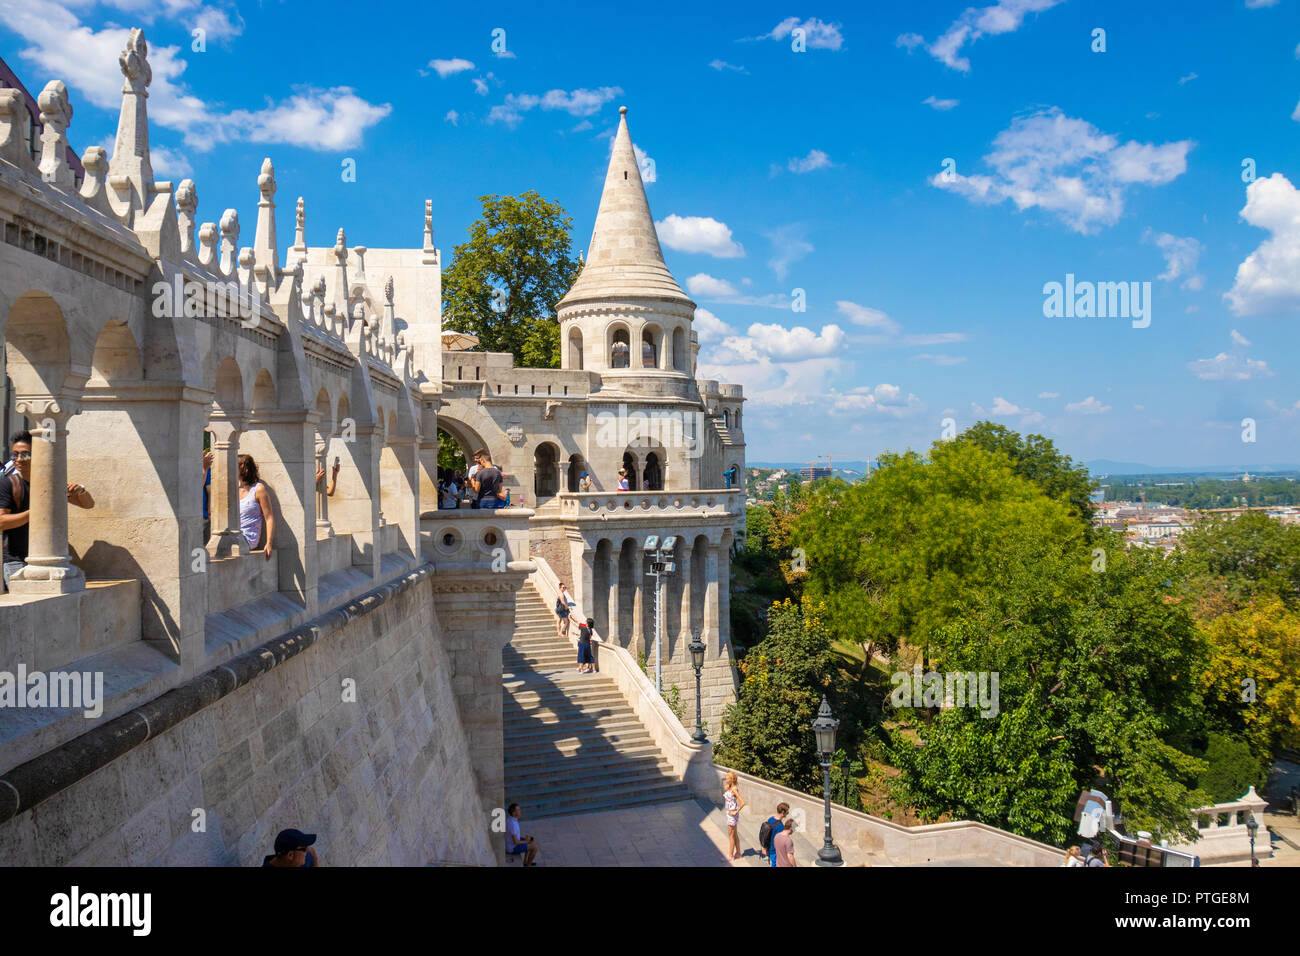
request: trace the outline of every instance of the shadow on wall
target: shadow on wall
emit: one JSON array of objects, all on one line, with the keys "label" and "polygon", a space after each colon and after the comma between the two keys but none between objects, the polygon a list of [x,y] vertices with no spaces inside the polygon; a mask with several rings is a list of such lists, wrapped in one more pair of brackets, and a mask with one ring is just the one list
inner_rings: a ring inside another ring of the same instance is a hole
[{"label": "shadow on wall", "polygon": [[[141,610],[141,638],[168,657],[174,663],[180,663],[179,637],[180,628],[148,577],[127,548],[97,539],[81,558],[70,545],[69,549],[71,561],[84,569],[94,568],[94,577],[102,579],[134,579],[140,583]],[[164,639],[152,638],[145,635],[164,635]]]}]

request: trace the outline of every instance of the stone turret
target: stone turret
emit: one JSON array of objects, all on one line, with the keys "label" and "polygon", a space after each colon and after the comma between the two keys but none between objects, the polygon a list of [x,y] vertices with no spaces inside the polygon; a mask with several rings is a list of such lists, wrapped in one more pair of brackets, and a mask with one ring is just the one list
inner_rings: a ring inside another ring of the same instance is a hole
[{"label": "stone turret", "polygon": [[623,106],[588,252],[580,275],[557,307],[561,331],[563,369],[600,371],[604,388],[640,395],[694,398],[690,343],[695,304],[682,290],[665,264],[639,170]]}]

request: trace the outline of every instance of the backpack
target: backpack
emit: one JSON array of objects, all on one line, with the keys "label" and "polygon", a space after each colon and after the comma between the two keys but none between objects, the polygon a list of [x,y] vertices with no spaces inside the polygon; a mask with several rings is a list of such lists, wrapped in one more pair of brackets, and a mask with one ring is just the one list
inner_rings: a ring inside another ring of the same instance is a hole
[{"label": "backpack", "polygon": [[772,840],[778,828],[773,823],[771,817],[760,825],[759,838],[760,845],[764,852],[770,854],[772,847]]},{"label": "backpack", "polygon": [[562,597],[557,597],[555,608],[555,613],[559,616],[565,616],[567,612],[567,608]]}]

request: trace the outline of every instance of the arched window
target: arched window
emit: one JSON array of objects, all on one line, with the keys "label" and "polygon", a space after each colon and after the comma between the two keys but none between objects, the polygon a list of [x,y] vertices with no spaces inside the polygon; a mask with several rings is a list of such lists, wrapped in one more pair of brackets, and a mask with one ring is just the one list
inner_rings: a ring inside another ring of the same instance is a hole
[{"label": "arched window", "polygon": [[723,410],[724,424],[725,427],[730,428],[731,423],[730,414],[729,410],[725,409]]},{"label": "arched window", "polygon": [[567,472],[567,490],[570,492],[576,492],[580,491],[580,477],[586,470],[584,461],[581,455],[576,454],[570,455]]},{"label": "arched window", "polygon": [[663,489],[663,476],[659,456],[654,452],[647,453],[644,474],[644,485],[646,490],[657,491]]},{"label": "arched window", "polygon": [[657,360],[658,354],[655,330],[651,328],[647,328],[643,331],[642,340],[642,366],[646,368],[653,368],[657,367]]},{"label": "arched window", "polygon": [[683,328],[679,327],[674,330],[672,338],[672,352],[673,368],[678,371],[685,372],[687,368],[686,336]]},{"label": "arched window", "polygon": [[630,452],[625,452],[623,459],[623,469],[626,473],[628,482],[628,490],[638,490],[638,474],[637,457]]},{"label": "arched window", "polygon": [[583,338],[580,330],[575,327],[570,330],[569,341],[568,368],[572,370],[583,370]]},{"label": "arched window", "polygon": [[548,498],[556,494],[558,490],[558,452],[554,445],[546,442],[536,447],[534,461],[534,500],[539,502],[544,498]]},{"label": "arched window", "polygon": [[630,348],[629,335],[627,329],[619,329],[614,332],[612,341],[610,361],[610,367],[616,369],[630,368]]}]

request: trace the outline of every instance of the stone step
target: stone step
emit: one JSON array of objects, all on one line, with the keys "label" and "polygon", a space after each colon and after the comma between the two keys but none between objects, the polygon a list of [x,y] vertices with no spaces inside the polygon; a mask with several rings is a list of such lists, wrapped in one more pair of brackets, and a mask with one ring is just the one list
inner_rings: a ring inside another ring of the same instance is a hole
[{"label": "stone step", "polygon": [[634,760],[628,760],[620,756],[606,761],[588,761],[579,766],[555,768],[542,763],[515,773],[506,773],[507,784],[516,788],[525,784],[538,790],[551,790],[564,787],[577,788],[637,779],[652,780],[674,780],[670,764],[665,760],[652,755]]},{"label": "stone step", "polygon": [[681,783],[674,782],[668,785],[626,791],[615,789],[597,797],[586,797],[580,800],[567,800],[560,798],[547,798],[535,804],[527,803],[528,815],[533,818],[578,814],[596,813],[616,809],[693,799],[691,795]]},{"label": "stone step", "polygon": [[514,735],[504,742],[504,754],[508,772],[515,759],[536,756],[576,755],[581,756],[599,754],[616,756],[630,748],[652,747],[656,746],[649,734],[643,730],[616,731],[593,733],[582,736],[575,735],[560,737],[553,734],[530,737],[526,735]]},{"label": "stone step", "polygon": [[594,718],[584,717],[548,723],[539,721],[529,721],[512,725],[505,736],[505,745],[508,750],[511,746],[540,741],[550,742],[566,741],[575,738],[580,741],[596,737],[612,738],[620,735],[624,740],[629,734],[636,733],[649,736],[638,718],[629,711],[626,715],[607,718]]},{"label": "stone step", "polygon": [[506,781],[537,781],[564,780],[653,770],[664,776],[672,776],[671,764],[656,750],[648,749],[639,754],[627,754],[616,751],[605,755],[597,754],[569,757],[554,757],[513,764],[506,774]]},{"label": "stone step", "polygon": [[507,707],[503,712],[503,727],[506,737],[512,736],[515,731],[523,731],[546,727],[554,729],[558,733],[568,733],[579,728],[604,727],[613,721],[637,720],[635,713],[624,704],[601,707],[554,709],[546,708],[527,711],[513,710]]},{"label": "stone step", "polygon": [[624,699],[617,689],[601,684],[593,684],[585,688],[568,690],[556,688],[532,690],[521,687],[512,694],[506,695],[503,704],[507,706],[513,705],[522,710],[527,710],[535,706],[549,706],[556,703],[588,704],[602,706],[611,703],[625,703]]},{"label": "stone step", "polygon": [[605,718],[615,716],[635,716],[634,710],[622,700],[611,700],[600,702],[590,700],[575,704],[565,696],[548,702],[540,702],[524,707],[508,697],[503,704],[503,718],[518,722],[539,721],[545,723],[557,722],[570,717],[590,716],[596,718]]},{"label": "stone step", "polygon": [[[656,790],[661,791],[685,790],[681,782],[654,769],[623,775],[597,775],[584,778],[559,779],[532,781],[506,780],[506,788],[512,794],[525,796],[529,802],[563,801],[567,803],[576,803],[602,798],[615,793],[627,794]],[[511,799],[523,802],[516,796]]]},{"label": "stone step", "polygon": [[579,769],[590,766],[606,766],[615,761],[663,760],[662,755],[652,740],[642,744],[618,748],[611,747],[603,749],[588,747],[571,755],[567,755],[553,751],[547,752],[539,750],[518,755],[506,768],[507,775],[514,773],[519,775],[530,774],[542,769],[561,769],[572,766]]}]

